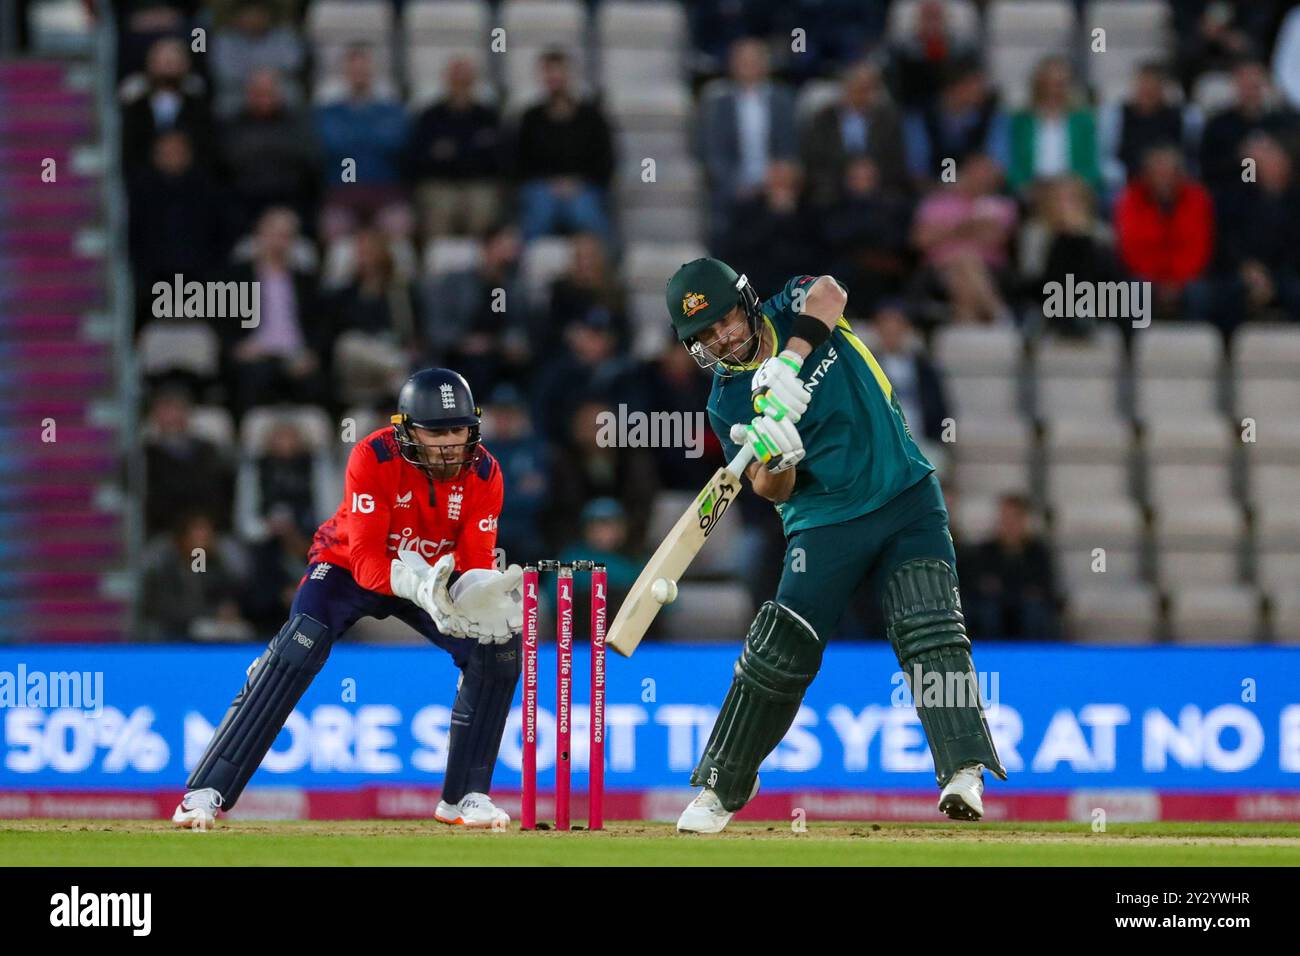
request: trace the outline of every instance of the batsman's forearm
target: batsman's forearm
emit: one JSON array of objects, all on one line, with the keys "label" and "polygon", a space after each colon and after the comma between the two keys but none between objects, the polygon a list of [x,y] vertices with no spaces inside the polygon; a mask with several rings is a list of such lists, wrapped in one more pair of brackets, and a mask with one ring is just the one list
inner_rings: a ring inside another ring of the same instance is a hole
[{"label": "batsman's forearm", "polygon": [[761,497],[774,503],[780,503],[788,500],[793,491],[795,480],[796,468],[792,467],[775,474],[767,470],[765,466],[759,463],[752,463],[747,470],[754,492]]}]

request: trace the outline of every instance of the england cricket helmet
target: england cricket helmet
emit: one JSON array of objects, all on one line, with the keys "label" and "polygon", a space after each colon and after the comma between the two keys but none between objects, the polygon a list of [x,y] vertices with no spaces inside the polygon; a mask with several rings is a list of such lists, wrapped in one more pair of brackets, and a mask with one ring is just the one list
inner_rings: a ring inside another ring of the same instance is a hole
[{"label": "england cricket helmet", "polygon": [[702,368],[727,367],[723,360],[730,357],[713,355],[697,340],[700,333],[721,320],[737,305],[742,305],[751,333],[742,346],[747,348],[759,334],[762,317],[758,296],[746,276],[738,274],[731,266],[715,258],[698,258],[682,265],[669,280],[666,291],[666,302],[676,338],[686,347]]},{"label": "england cricket helmet", "polygon": [[411,428],[442,429],[464,427],[469,428],[468,439],[463,446],[441,446],[445,448],[464,447],[462,470],[471,466],[476,459],[480,440],[481,409],[475,402],[469,385],[459,373],[449,369],[436,367],[417,371],[403,385],[398,396],[398,412],[390,417],[395,437],[403,458],[418,467],[427,468],[437,463],[429,461],[429,449],[414,438]]}]

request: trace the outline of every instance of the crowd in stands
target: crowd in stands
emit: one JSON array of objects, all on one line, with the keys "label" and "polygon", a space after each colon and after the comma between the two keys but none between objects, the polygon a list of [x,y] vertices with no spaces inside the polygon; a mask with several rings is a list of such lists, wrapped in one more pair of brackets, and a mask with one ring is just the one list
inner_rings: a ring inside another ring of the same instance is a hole
[{"label": "crowd in stands", "polygon": [[[465,373],[485,411],[484,441],[505,467],[508,500],[499,531],[508,557],[603,555],[616,582],[629,582],[647,551],[648,504],[659,490],[694,491],[717,465],[716,439],[697,460],[676,449],[603,448],[596,438],[595,414],[609,408],[698,412],[710,383],[664,329],[661,349],[638,349],[613,184],[622,166],[617,126],[571,50],[546,48],[536,60],[538,99],[511,110],[471,56],[450,60],[438,99],[416,104],[372,45],[352,43],[323,80],[303,26],[307,6],[290,0],[219,0],[207,4],[131,4],[121,23],[121,122],[138,337],[151,334],[154,282],[258,280],[260,325],[209,317],[217,358],[210,368],[148,367],[146,606],[155,638],[262,637],[283,619],[313,528],[336,504],[341,469],[300,426],[271,423],[250,447],[250,416],[277,402],[319,408],[334,432],[359,416],[382,423],[401,381],[413,368],[442,363]],[[954,29],[945,3],[922,0],[907,36],[889,34],[889,2],[708,0],[688,4],[694,142],[707,185],[707,227],[697,239],[772,296],[792,274],[832,272],[849,288],[851,318],[867,332],[916,432],[934,449],[950,412],[942,368],[925,346],[935,329],[956,324],[1088,336],[1096,320],[1043,317],[1044,286],[1064,278],[1150,281],[1157,315],[1210,322],[1226,337],[1247,319],[1300,320],[1300,243],[1295,165],[1300,151],[1300,12],[1281,2],[1173,2],[1173,56],[1136,67],[1122,99],[1101,101],[1087,85],[1077,56],[1045,55],[1016,103],[994,84],[980,47]],[[1008,494],[990,540],[958,543],[969,627],[977,635],[1041,639],[1058,633],[1059,590],[1026,498]],[[762,597],[783,544],[771,509],[746,499],[747,528],[765,567],[750,580]],[[571,237],[571,262],[539,290],[521,265],[531,243],[555,235]],[[448,236],[475,240],[472,259],[430,266],[431,249]],[[211,408],[227,409],[236,440],[193,426]],[[1226,77],[1219,102],[1198,102],[1199,81],[1210,72]],[[194,547],[206,548],[208,573],[196,584],[183,573]],[[207,28],[207,51],[191,51],[193,26]],[[807,31],[806,51],[790,51],[793,28]],[[879,623],[853,619],[846,631]]]}]

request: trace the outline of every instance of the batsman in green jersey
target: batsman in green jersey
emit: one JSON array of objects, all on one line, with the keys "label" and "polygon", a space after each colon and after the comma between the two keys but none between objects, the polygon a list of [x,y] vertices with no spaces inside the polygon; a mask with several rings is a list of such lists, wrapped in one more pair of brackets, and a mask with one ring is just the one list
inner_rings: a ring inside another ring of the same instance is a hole
[{"label": "batsman in green jersey", "polygon": [[[705,258],[684,264],[668,282],[666,298],[675,333],[701,366],[715,372],[707,411],[729,459],[747,442],[756,454],[746,473],[756,493],[774,503],[788,538],[784,569],[775,599],[763,604],[750,627],[730,688],[691,783],[703,788],[677,821],[679,831],[718,832],[758,790],[758,766],[786,735],[821,664],[826,642],[856,588],[869,586],[880,600],[889,639],[911,688],[942,791],[938,808],[956,820],[981,818],[984,768],[1005,779],[982,709],[962,613],[948,514],[934,469],[916,445],[886,374],[843,317],[848,294],[832,276],[794,276],[780,293],[761,303],[745,277],[720,260]],[[921,688],[937,687],[969,690],[937,704]]]}]

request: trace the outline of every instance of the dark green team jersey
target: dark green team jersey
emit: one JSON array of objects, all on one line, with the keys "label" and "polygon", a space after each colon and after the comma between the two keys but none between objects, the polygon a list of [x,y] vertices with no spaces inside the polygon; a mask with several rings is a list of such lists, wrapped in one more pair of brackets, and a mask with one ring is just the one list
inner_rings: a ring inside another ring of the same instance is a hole
[{"label": "dark green team jersey", "polygon": [[[913,440],[893,388],[872,354],[842,317],[830,337],[805,360],[800,375],[810,386],[812,397],[808,410],[797,425],[807,455],[796,467],[796,482],[790,499],[776,506],[787,535],[796,531],[848,521],[879,508],[934,470]],[[728,437],[732,424],[755,418],[750,388],[755,366],[727,377],[715,376],[708,404],[709,419],[729,459],[740,450]],[[775,335],[778,352],[788,338],[796,315],[791,306],[797,288],[810,287],[817,277],[800,275],[788,281],[782,292],[762,303],[766,335]]]}]

